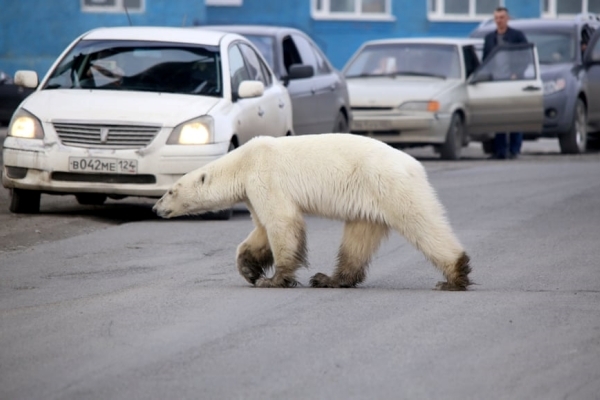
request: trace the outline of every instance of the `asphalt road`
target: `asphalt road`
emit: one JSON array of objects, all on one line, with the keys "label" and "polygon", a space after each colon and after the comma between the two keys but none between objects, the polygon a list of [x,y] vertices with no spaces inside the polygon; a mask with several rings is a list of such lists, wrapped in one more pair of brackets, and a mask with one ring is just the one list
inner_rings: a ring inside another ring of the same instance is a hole
[{"label": "asphalt road", "polygon": [[424,162],[456,232],[471,255],[475,285],[470,292],[440,292],[431,290],[442,276],[399,236],[393,234],[377,254],[366,282],[357,289],[313,289],[306,287],[311,274],[332,271],[343,224],[316,218],[308,218],[309,269],[300,271],[301,287],[293,289],[260,289],[248,286],[233,266],[235,249],[252,228],[249,216],[241,207],[230,221],[204,221],[199,219],[159,220],[150,211],[152,202],[132,200],[101,207],[84,207],[65,197],[43,197],[41,216],[16,216],[5,213],[6,193],[0,193],[0,241],[14,243],[0,252],[0,399],[492,399],[600,399],[600,388],[600,155],[560,156],[555,141],[526,143],[524,156],[515,161],[488,161],[477,146],[470,147],[465,161],[441,162],[428,150],[409,150]]}]

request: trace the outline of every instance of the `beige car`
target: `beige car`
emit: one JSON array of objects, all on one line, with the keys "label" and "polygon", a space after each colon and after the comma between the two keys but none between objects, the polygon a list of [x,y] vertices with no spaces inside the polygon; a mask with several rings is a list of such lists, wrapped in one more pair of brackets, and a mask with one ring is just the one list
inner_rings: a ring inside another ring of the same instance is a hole
[{"label": "beige car", "polygon": [[498,46],[483,63],[477,55],[477,48],[481,46],[481,39],[451,38],[411,38],[378,40],[365,42],[349,60],[343,70],[348,85],[353,116],[351,129],[353,133],[376,138],[398,148],[433,145],[443,159],[460,159],[462,148],[472,141],[486,141],[494,132],[541,131],[543,120],[543,95],[537,51],[533,44]]}]

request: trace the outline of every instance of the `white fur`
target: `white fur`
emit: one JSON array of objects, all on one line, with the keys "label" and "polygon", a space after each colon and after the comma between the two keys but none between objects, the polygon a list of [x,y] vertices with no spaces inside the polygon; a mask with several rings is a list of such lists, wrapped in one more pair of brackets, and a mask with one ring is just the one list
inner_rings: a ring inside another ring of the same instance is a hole
[{"label": "white fur", "polygon": [[[258,231],[253,232],[245,243],[256,242],[258,237],[268,237],[268,243],[261,243],[273,250],[276,268],[292,263],[289,259],[301,240],[299,231],[303,230],[303,214],[363,224],[364,226],[347,227],[343,245],[365,265],[390,228],[400,233],[448,277],[452,275],[452,269],[464,250],[452,231],[446,218],[445,212],[428,180],[425,169],[416,159],[377,140],[350,134],[321,134],[279,138],[258,137],[217,160],[182,177],[155,205],[155,210],[160,216],[168,218],[181,215],[222,210],[242,201],[247,203]],[[372,243],[362,243],[361,234],[365,229],[375,235]]]}]

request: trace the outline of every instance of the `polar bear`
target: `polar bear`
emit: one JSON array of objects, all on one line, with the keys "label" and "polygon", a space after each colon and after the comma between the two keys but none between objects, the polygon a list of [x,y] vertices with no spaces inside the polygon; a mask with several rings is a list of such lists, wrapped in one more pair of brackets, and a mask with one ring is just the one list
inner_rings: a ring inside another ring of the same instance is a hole
[{"label": "polar bear", "polygon": [[[471,271],[470,258],[450,227],[443,207],[429,182],[425,169],[415,158],[378,140],[352,134],[327,133],[317,135],[291,136],[278,138],[259,136],[216,160],[181,177],[154,205],[153,210],[159,217],[165,218],[219,211],[244,201],[250,212],[255,228],[237,248],[237,266],[240,274],[250,283],[259,287],[293,287],[297,285],[296,272],[300,266],[307,266],[306,228],[303,216],[310,215],[345,221],[342,242],[338,250],[337,265],[331,277],[319,272],[310,279],[311,287],[341,288],[354,287],[364,281],[372,257],[392,229],[398,232],[438,268],[446,279],[436,285],[436,289],[462,291],[472,284],[468,276]],[[273,265],[275,270],[271,278],[265,275]]]}]

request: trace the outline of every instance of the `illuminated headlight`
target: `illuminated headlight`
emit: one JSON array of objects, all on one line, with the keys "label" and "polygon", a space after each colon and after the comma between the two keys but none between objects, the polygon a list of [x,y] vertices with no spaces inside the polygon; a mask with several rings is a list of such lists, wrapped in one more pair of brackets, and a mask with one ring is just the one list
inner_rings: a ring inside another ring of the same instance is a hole
[{"label": "illuminated headlight", "polygon": [[214,125],[213,118],[208,116],[204,116],[181,124],[175,128],[167,140],[167,144],[192,145],[201,145],[213,142],[214,130]]},{"label": "illuminated headlight", "polygon": [[413,111],[432,112],[436,112],[440,110],[440,105],[438,101],[417,101],[413,102],[408,102],[404,103],[399,106],[399,110],[404,111]]},{"label": "illuminated headlight", "polygon": [[555,93],[565,89],[566,85],[566,80],[562,78],[557,79],[544,82],[543,85],[544,94],[546,95]]},{"label": "illuminated headlight", "polygon": [[20,108],[14,115],[8,129],[8,136],[31,139],[44,139],[44,134],[43,129],[39,120],[30,113]]}]

